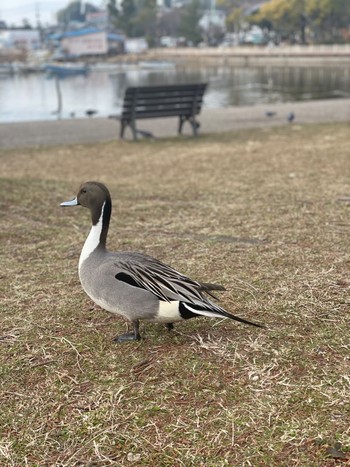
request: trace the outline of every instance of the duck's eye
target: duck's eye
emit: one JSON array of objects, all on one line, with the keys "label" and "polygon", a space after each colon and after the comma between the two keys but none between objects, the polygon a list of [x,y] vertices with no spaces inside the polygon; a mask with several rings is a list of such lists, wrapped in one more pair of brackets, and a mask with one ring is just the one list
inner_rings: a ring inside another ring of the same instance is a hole
[{"label": "duck's eye", "polygon": [[81,193],[86,193],[86,189],[84,187],[81,191]]}]

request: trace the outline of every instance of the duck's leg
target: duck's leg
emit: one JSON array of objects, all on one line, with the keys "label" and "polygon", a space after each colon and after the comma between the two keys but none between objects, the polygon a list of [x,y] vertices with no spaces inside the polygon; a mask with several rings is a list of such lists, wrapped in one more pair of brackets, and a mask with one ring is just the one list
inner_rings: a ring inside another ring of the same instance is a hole
[{"label": "duck's leg", "polygon": [[169,332],[173,330],[174,328],[174,327],[173,323],[166,323],[165,325],[166,327]]},{"label": "duck's leg", "polygon": [[134,320],[133,322],[132,320],[134,330],[132,331],[134,332],[129,332],[118,336],[114,338],[114,341],[118,343],[127,342],[129,341],[140,340],[141,338],[139,331],[139,322],[138,320]]}]

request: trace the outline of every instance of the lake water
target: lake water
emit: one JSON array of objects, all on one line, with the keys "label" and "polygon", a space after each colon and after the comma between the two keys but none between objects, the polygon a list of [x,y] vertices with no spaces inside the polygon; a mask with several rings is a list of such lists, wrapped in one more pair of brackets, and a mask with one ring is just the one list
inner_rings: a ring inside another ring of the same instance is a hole
[{"label": "lake water", "polygon": [[[260,104],[264,103],[287,102],[303,100],[350,97],[350,71],[348,67],[311,68],[303,67],[286,68],[278,67],[187,67],[179,66],[168,69],[143,69],[135,66],[115,72],[92,72],[86,76],[81,75],[60,80],[63,105],[62,118],[71,118],[72,112],[76,118],[86,117],[85,110],[90,109],[96,110],[99,117],[119,113],[125,90],[128,86],[198,82],[208,82],[209,86],[205,95],[204,106],[214,108]],[[18,75],[0,78],[0,122],[43,120],[52,120],[57,118],[54,113],[57,108],[57,95],[55,81],[44,74],[39,73],[25,76]]]}]

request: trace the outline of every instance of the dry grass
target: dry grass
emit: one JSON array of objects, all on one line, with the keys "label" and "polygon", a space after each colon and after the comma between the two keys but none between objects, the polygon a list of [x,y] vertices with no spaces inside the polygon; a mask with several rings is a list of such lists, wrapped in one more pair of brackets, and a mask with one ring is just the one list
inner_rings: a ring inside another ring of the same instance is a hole
[{"label": "dry grass", "polygon": [[[168,466],[331,466],[350,458],[350,418],[349,267],[350,263],[349,210],[350,137],[347,125],[284,128],[204,137],[195,140],[181,139],[136,143],[115,142],[106,144],[5,151],[1,152],[1,312],[0,357],[1,366],[0,465],[12,466],[26,465],[97,466],[119,465]],[[131,249],[146,252],[201,280],[222,282],[228,289],[221,301],[229,310],[269,325],[267,332],[231,322],[200,319],[177,325],[178,333],[169,334],[159,325],[145,325],[143,342],[116,346],[111,339],[125,327],[122,321],[93,306],[81,289],[76,272],[79,252],[89,228],[88,212],[81,208],[59,209],[59,202],[70,198],[82,180],[95,179],[108,183],[115,203],[109,243],[111,249]]]}]

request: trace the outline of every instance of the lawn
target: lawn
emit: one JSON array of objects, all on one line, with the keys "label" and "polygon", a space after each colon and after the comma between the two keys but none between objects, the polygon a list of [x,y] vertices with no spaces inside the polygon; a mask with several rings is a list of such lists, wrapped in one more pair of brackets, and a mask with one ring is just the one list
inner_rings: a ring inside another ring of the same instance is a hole
[{"label": "lawn", "polygon": [[[106,466],[110,465],[167,466],[333,466],[350,459],[350,235],[350,132],[347,124],[284,127],[186,139],[176,138],[135,143],[121,142],[0,151],[1,182],[0,189],[1,210],[0,464],[6,466]],[[114,203],[108,248],[146,252],[200,281],[222,283],[228,290],[221,295],[221,304],[233,313],[266,324],[267,329],[258,329],[227,320],[197,319],[177,324],[174,333],[155,323],[140,326],[145,339],[138,343],[114,344],[113,337],[125,330],[125,322],[94,306],[82,290],[77,275],[78,256],[90,227],[89,212],[81,207],[61,209],[58,203],[72,198],[81,182],[93,179],[107,183]]]}]

